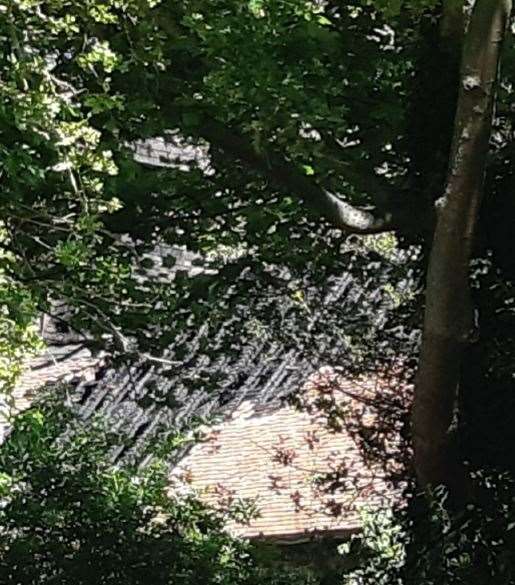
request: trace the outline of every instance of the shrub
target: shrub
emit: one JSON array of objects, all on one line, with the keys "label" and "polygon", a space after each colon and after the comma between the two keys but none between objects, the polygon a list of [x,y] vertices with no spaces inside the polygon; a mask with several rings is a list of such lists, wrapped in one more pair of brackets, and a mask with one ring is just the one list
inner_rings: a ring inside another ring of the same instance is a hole
[{"label": "shrub", "polygon": [[69,408],[47,401],[19,416],[8,439],[0,448],[0,572],[2,585],[68,585],[211,584],[230,585],[286,582],[279,572],[262,569],[256,564],[251,545],[247,542],[233,538],[223,530],[224,518],[206,507],[194,496],[170,492],[166,465],[157,460],[142,469],[113,467],[108,454],[116,440],[101,419],[85,427]]}]

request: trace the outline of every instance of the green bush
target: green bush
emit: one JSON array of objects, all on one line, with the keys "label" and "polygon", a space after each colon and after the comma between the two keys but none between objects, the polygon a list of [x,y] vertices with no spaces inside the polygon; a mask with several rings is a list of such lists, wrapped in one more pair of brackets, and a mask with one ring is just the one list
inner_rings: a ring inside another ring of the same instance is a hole
[{"label": "green bush", "polygon": [[[114,439],[100,419],[86,429],[68,408],[46,402],[18,417],[9,438],[0,448],[0,582],[4,585],[95,585],[228,584],[287,583],[285,575],[259,567],[254,559],[252,546],[247,542],[233,538],[222,530],[224,518],[206,507],[191,495],[170,493],[165,465],[156,461],[142,470],[113,467],[108,456]],[[305,582],[300,574],[297,583]]]}]

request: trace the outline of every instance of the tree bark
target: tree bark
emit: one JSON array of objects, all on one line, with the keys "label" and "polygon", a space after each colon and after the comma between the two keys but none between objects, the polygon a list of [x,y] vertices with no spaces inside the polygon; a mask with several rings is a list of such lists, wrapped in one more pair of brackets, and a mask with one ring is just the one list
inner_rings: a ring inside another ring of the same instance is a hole
[{"label": "tree bark", "polygon": [[461,47],[463,39],[465,19],[464,16],[464,0],[444,0],[442,8],[442,17],[440,21],[440,34],[443,43],[450,47]]},{"label": "tree bark", "polygon": [[468,345],[473,327],[473,316],[469,284],[469,266],[478,211],[482,195],[486,159],[491,131],[496,81],[502,43],[511,9],[511,0],[476,0],[464,42],[458,102],[454,126],[454,137],[445,192],[436,202],[437,221],[430,254],[426,286],[426,302],[422,345],[415,387],[412,424],[415,469],[420,487],[444,484],[456,498],[461,499],[470,495],[468,476],[453,445],[452,434],[460,369],[464,350]]}]

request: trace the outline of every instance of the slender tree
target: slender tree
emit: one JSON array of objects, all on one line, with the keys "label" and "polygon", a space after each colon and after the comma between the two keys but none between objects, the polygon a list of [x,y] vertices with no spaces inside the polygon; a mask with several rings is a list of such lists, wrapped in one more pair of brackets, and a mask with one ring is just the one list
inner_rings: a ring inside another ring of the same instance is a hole
[{"label": "slender tree", "polygon": [[469,280],[470,261],[473,251],[475,232],[483,191],[484,180],[491,130],[501,49],[511,9],[511,2],[479,1],[475,4],[468,26],[463,51],[460,87],[454,129],[454,136],[445,191],[435,202],[438,218],[432,242],[427,279],[423,338],[415,391],[412,420],[414,440],[415,466],[421,486],[445,484],[462,494],[465,487],[465,472],[456,456],[451,433],[457,398],[463,353],[476,334]]}]

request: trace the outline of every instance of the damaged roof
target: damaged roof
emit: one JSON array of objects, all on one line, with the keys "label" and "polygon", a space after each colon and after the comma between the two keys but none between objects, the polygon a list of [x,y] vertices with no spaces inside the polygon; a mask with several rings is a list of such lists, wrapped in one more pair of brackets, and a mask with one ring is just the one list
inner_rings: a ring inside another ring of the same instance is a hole
[{"label": "damaged roof", "polygon": [[[67,393],[85,421],[98,415],[107,417],[111,429],[124,437],[113,455],[114,462],[145,463],[152,456],[149,446],[167,435],[186,428],[197,420],[210,421],[216,441],[203,442],[191,450],[183,461],[183,472],[189,466],[191,484],[214,504],[216,498],[235,497],[254,499],[263,511],[253,524],[233,528],[246,536],[266,536],[289,540],[322,531],[349,532],[359,527],[356,505],[352,513],[347,505],[352,492],[321,496],[312,483],[319,461],[327,470],[341,458],[354,458],[360,468],[364,465],[349,434],[331,432],[322,424],[320,416],[296,410],[285,401],[305,386],[306,381],[326,363],[338,364],[349,351],[349,341],[344,335],[336,336],[323,326],[327,319],[326,307],[336,306],[349,317],[349,322],[359,320],[357,308],[362,302],[379,309],[384,303],[382,290],[364,290],[349,271],[328,283],[322,299],[320,314],[310,316],[310,322],[323,331],[316,336],[317,351],[325,361],[307,355],[306,348],[259,335],[250,336],[240,347],[228,350],[223,341],[225,330],[244,330],[250,318],[245,312],[229,315],[210,340],[216,368],[225,375],[210,388],[198,373],[210,361],[199,349],[206,332],[202,329],[174,340],[160,357],[142,356],[136,361],[113,361],[104,354],[92,355],[80,338],[61,331],[55,322],[44,322],[43,332],[48,344],[45,353],[32,361],[15,392],[16,409],[26,408],[39,386],[66,382]],[[208,169],[208,159],[200,146],[188,149],[174,139],[171,144],[158,139],[137,145],[135,159],[150,165],[175,165],[194,160]],[[170,268],[161,261],[165,254],[173,253],[176,259],[173,271],[182,271],[193,276],[201,272],[189,251],[157,248],[152,255],[152,265],[145,278],[170,279]],[[377,502],[386,491],[383,479],[366,498],[368,502]],[[374,315],[376,329],[386,322],[386,312],[378,309]]]}]

